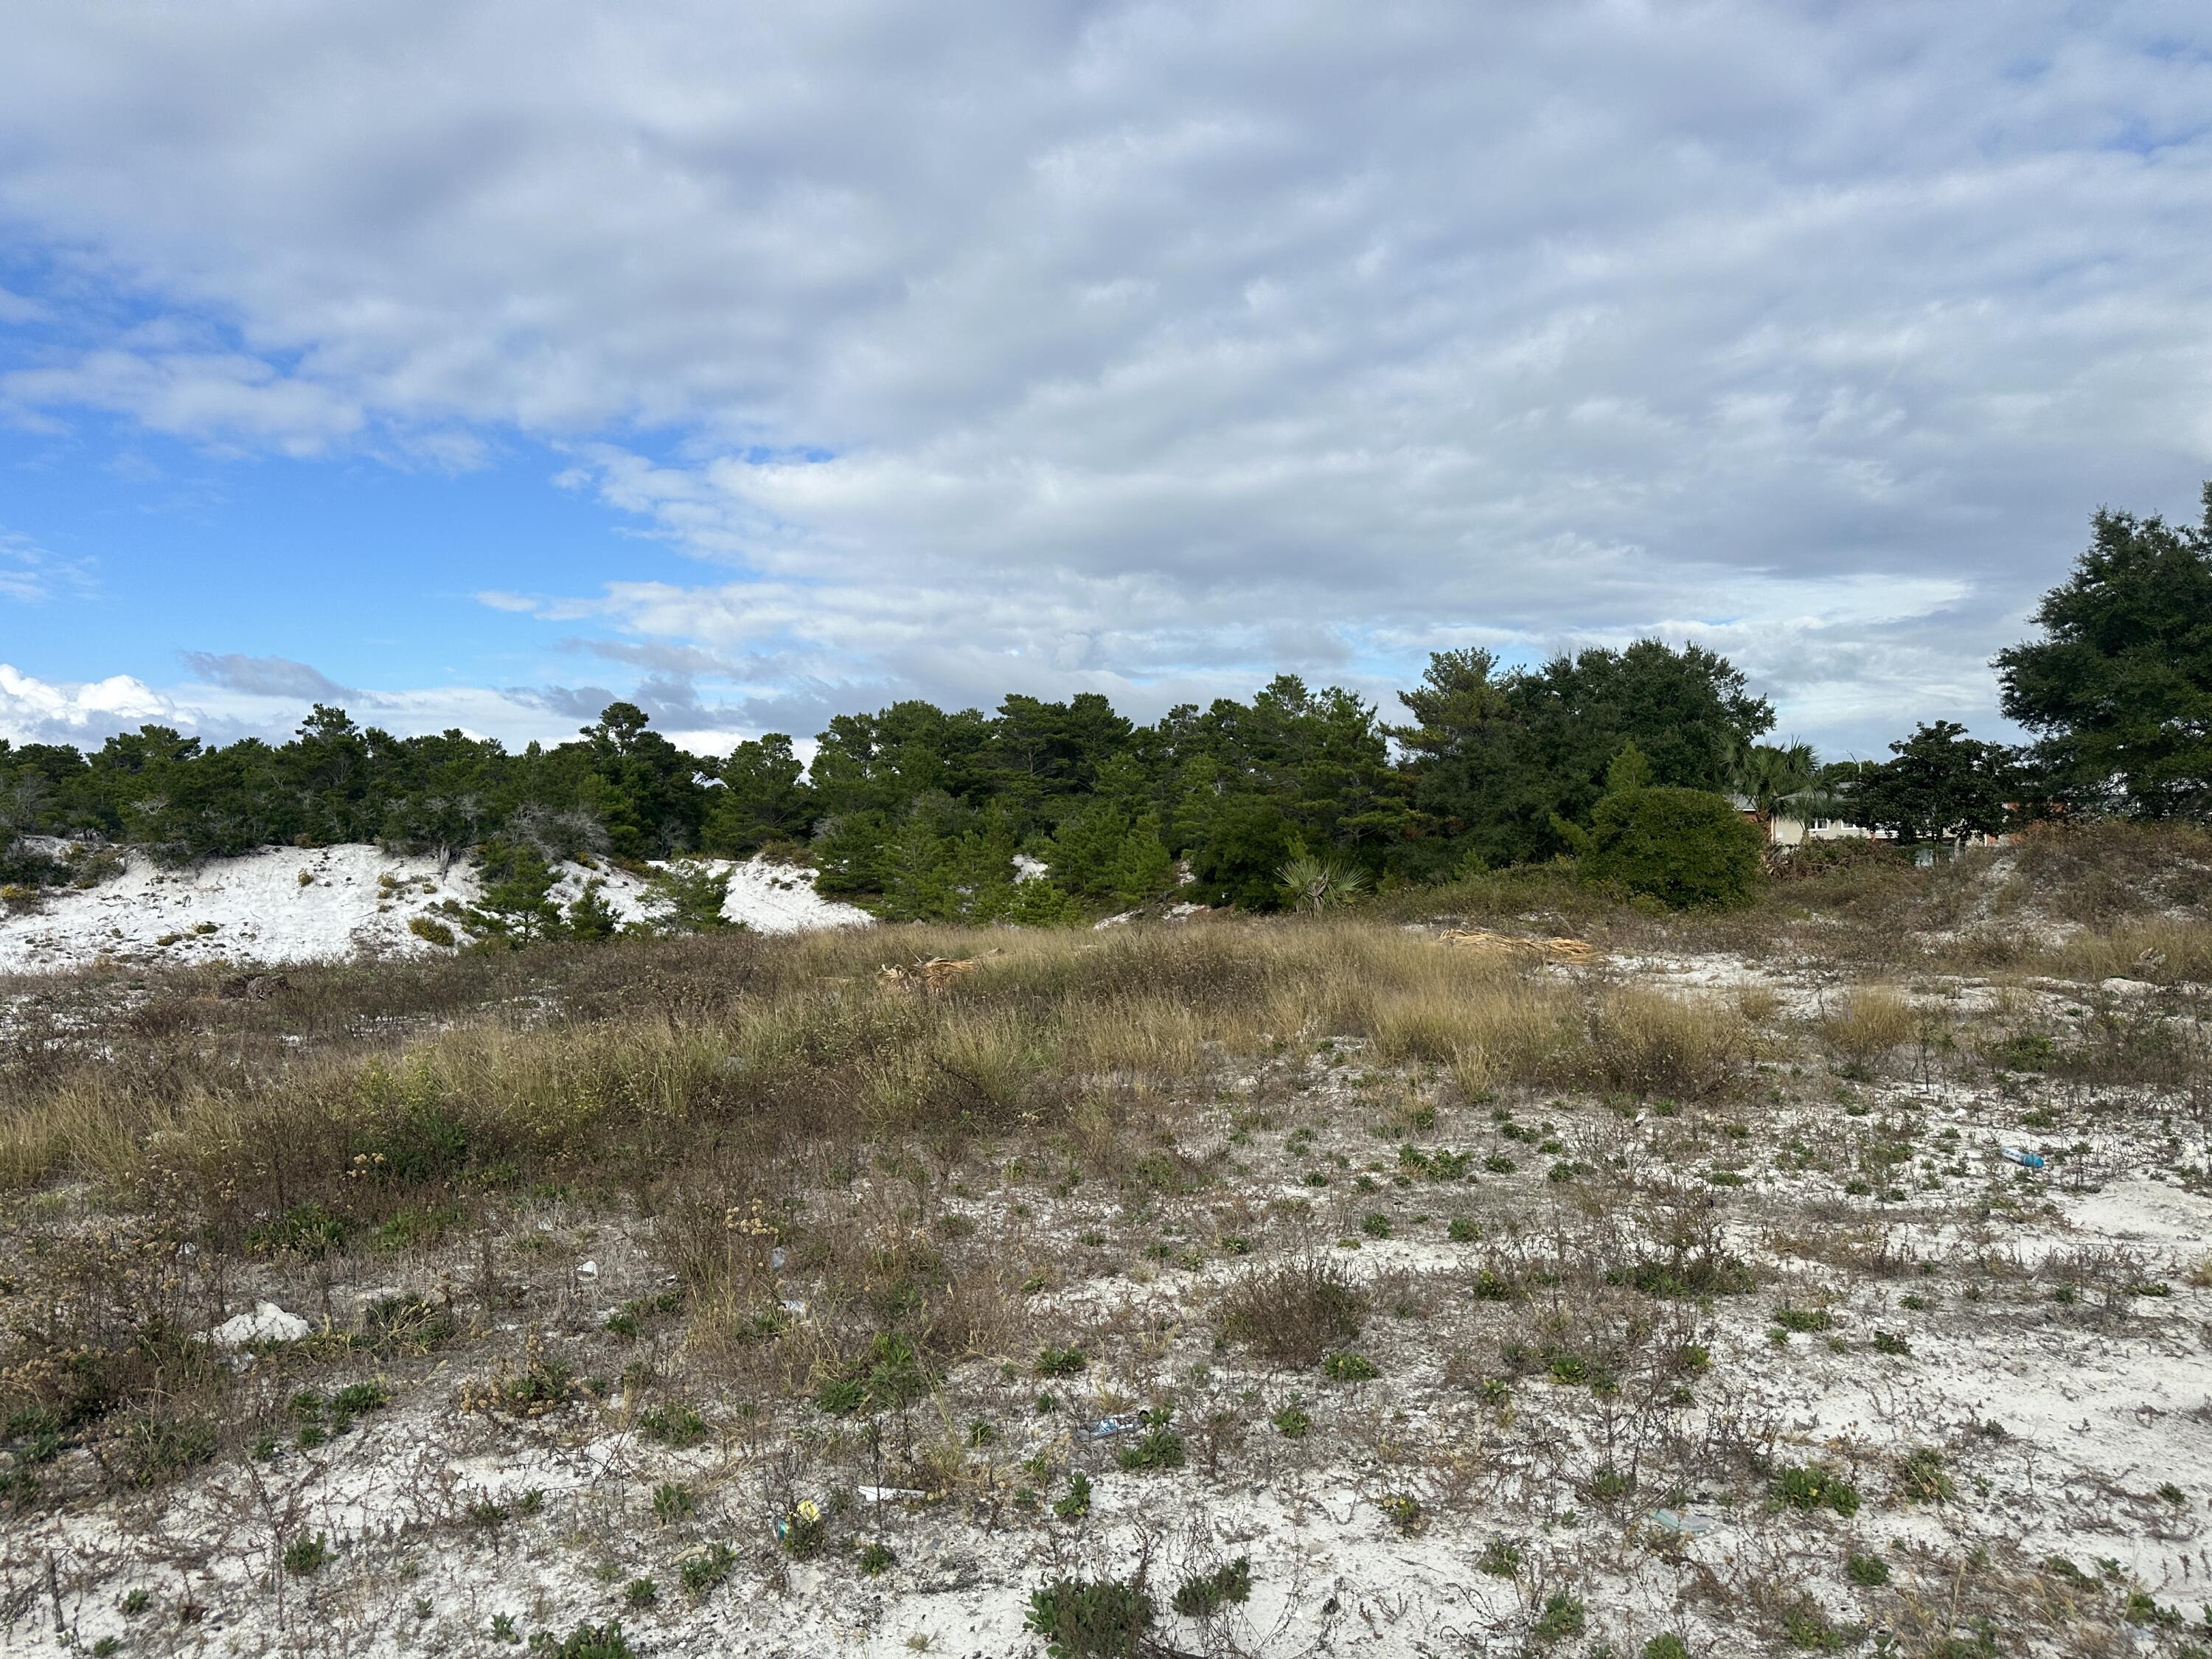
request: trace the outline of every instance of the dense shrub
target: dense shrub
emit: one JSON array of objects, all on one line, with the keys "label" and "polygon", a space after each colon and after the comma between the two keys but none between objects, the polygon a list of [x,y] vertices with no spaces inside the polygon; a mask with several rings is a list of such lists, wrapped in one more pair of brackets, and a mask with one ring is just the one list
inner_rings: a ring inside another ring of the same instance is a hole
[{"label": "dense shrub", "polygon": [[1580,866],[1587,876],[1679,908],[1740,904],[1753,896],[1764,873],[1763,840],[1759,830],[1719,795],[1691,789],[1649,787],[1608,794],[1595,808]]}]

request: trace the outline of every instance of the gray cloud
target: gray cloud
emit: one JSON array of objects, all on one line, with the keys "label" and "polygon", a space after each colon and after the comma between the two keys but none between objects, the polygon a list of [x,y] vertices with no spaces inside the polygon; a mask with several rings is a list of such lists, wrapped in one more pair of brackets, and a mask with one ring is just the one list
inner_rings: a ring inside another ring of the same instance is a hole
[{"label": "gray cloud", "polygon": [[732,668],[730,660],[713,652],[690,646],[592,638],[574,637],[559,641],[561,650],[592,655],[660,673],[690,675],[724,672]]},{"label": "gray cloud", "polygon": [[337,703],[360,696],[351,689],[339,684],[308,665],[277,656],[255,656],[187,650],[179,653],[190,672],[202,683],[249,696],[289,699],[301,702]]},{"label": "gray cloud", "polygon": [[620,699],[618,694],[608,689],[588,685],[575,687],[551,685],[542,687],[506,687],[504,695],[513,701],[572,720],[586,722],[596,721],[605,708]]},{"label": "gray cloud", "polygon": [[2196,3],[1844,8],[1807,3],[1314,5],[1272,17],[1228,4],[845,5],[767,15],[698,3],[617,15],[571,0],[453,8],[404,0],[368,12],[83,4],[17,19],[0,82],[0,216],[179,319],[0,374],[0,399],[28,416],[94,406],[210,441],[311,454],[351,444],[466,458],[500,428],[554,437],[571,448],[564,480],[721,569],[696,585],[624,585],[519,605],[617,635],[592,648],[641,671],[682,719],[815,708],[825,688],[903,690],[988,705],[1001,690],[1103,690],[1142,711],[1291,667],[1383,693],[1434,647],[1475,635],[1518,652],[1656,629],[1722,645],[1772,689],[1795,730],[1865,748],[1918,716],[1990,717],[1988,658],[2071,555],[2097,502],[2185,510],[2212,459],[2212,19]]}]

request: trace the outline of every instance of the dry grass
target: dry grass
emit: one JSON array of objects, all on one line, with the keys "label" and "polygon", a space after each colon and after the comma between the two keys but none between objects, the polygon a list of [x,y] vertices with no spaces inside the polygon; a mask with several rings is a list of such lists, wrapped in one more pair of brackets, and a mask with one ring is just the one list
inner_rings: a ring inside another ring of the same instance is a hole
[{"label": "dry grass", "polygon": [[2212,981],[2212,921],[2187,919],[2130,920],[2102,931],[2085,932],[2037,951],[2032,960],[2039,971],[2057,976],[2092,981],[2122,977],[2165,985]]},{"label": "dry grass", "polygon": [[1715,998],[1632,985],[1613,989],[1598,1000],[1589,1019],[1589,1064],[1603,1087],[1641,1096],[1655,1095],[1702,1098],[1723,1093],[1752,1056],[1749,1025],[1736,1008]]},{"label": "dry grass", "polygon": [[1913,1040],[1919,1024],[1909,1000],[1893,987],[1862,984],[1828,1002],[1814,1024],[1822,1042],[1850,1068],[1863,1072]]},{"label": "dry grass", "polygon": [[[1439,950],[1419,936],[1366,926],[1244,923],[1201,929],[979,934],[926,930],[775,941],[708,939],[629,944],[544,959],[547,982],[535,988],[503,960],[502,998],[473,997],[448,980],[445,1008],[421,997],[422,1027],[345,1018],[356,1000],[340,969],[300,975],[269,1004],[211,999],[196,979],[161,986],[97,1054],[63,1040],[14,1065],[0,1121],[0,1177],[17,1188],[68,1176],[121,1188],[152,1183],[245,1224],[310,1199],[372,1214],[415,1189],[504,1170],[524,1180],[589,1167],[597,1179],[635,1185],[700,1156],[779,1147],[796,1137],[925,1130],[965,1133],[1069,1117],[1108,1094],[1170,1090],[1222,1054],[1259,1054],[1328,1036],[1371,1037],[1383,1058],[1434,1060],[1490,1081],[1563,1082],[1595,1068],[1620,1086],[1697,1087],[1724,1047],[1705,1017],[1613,996],[1586,1018],[1581,990],[1541,979],[1534,967]],[[981,957],[979,969],[939,991],[876,980],[880,961],[915,954]]]},{"label": "dry grass", "polygon": [[1221,1322],[1223,1333],[1274,1364],[1308,1367],[1358,1337],[1368,1303],[1338,1265],[1309,1254],[1243,1277],[1224,1297]]},{"label": "dry grass", "polygon": [[[2201,992],[2095,986],[2094,969],[2153,939],[2185,975],[2197,923],[2120,904],[2087,935],[2031,930],[1998,856],[1930,873],[1875,856],[1815,872],[1733,917],[1662,918],[1591,906],[1534,921],[1556,872],[1492,884],[1510,927],[1630,945],[1778,951],[1765,983],[1707,990],[1626,970],[1449,948],[1369,916],[1056,933],[908,929],[787,939],[705,938],[290,973],[265,1000],[228,996],[216,975],[55,981],[16,1012],[0,1066],[0,1385],[1,1513],[161,1515],[145,1547],[165,1561],[218,1489],[328,1496],[381,1455],[376,1431],[309,1448],[290,1401],[376,1376],[394,1395],[383,1434],[421,1435],[424,1468],[537,1456],[544,1435],[610,1452],[603,1481],[499,1522],[514,1548],[460,1534],[467,1492],[403,1493],[293,1605],[310,1622],[404,1559],[516,1585],[558,1562],[602,1619],[609,1585],[675,1566],[726,1539],[742,1547],[721,1597],[798,1608],[769,1528],[805,1499],[831,1517],[817,1568],[908,1607],[936,1561],[978,1558],[995,1585],[1077,1547],[1115,1572],[1154,1547],[1180,1572],[1171,1517],[1231,1517],[1249,1493],[1318,1494],[1296,1539],[1368,1556],[1382,1516],[1453,1586],[1492,1542],[1514,1545],[1503,1641],[1519,1641],[1555,1592],[1587,1599],[1589,1644],[1639,1652],[1662,1596],[1697,1651],[1765,1650],[1812,1595],[1838,1628],[1881,1620],[1930,1652],[1985,1613],[2025,1641],[2097,1651],[2130,1588],[2041,1576],[2096,1616],[2042,1605],[2038,1572],[1994,1541],[2038,1509],[2025,1438],[1952,1432],[1957,1365],[2014,1366],[2019,1341],[2112,1364],[2128,1343],[2191,1343],[2212,1266],[2084,1233],[2048,1259],[2014,1252],[2074,1174],[2019,1175],[1996,1145],[2119,1144],[2118,1162],[2202,1190]],[[1882,1472],[1914,1447],[1941,1445],[1957,1484],[1947,1546],[1888,1548],[1894,1582],[1843,1581],[1841,1517],[1771,1505],[1774,1465],[1831,1460],[1866,1492],[1870,1529],[1907,1512]],[[0,1532],[0,1579],[88,1599],[88,1634],[134,1580],[112,1560],[49,1562]],[[1856,1393],[1871,1377],[1900,1403],[1844,1440],[1811,1445],[1775,1386]],[[201,1334],[265,1296],[311,1318],[308,1339],[225,1364]],[[1692,1499],[1732,1515],[1728,1558],[1641,1523]],[[1291,1584],[1274,1543],[1252,1565],[1323,1637],[1335,1583]],[[975,963],[938,986],[880,980],[879,967],[944,956]],[[258,1587],[218,1591],[221,1627],[260,1640]],[[1930,963],[2007,954],[2016,969],[1946,988]],[[310,1509],[270,1510],[267,1550],[326,1525]],[[2112,1499],[2143,1527],[2173,1528],[2183,1511],[2140,1493]],[[1832,1328],[1768,1328],[1777,1309],[1833,1309]],[[1905,917],[1950,917],[1945,941],[1881,935]],[[873,1537],[907,1559],[879,1577],[855,1553]],[[1099,1483],[1097,1513],[1075,1508],[1075,1474]],[[697,1507],[651,1509],[665,1481]]]}]

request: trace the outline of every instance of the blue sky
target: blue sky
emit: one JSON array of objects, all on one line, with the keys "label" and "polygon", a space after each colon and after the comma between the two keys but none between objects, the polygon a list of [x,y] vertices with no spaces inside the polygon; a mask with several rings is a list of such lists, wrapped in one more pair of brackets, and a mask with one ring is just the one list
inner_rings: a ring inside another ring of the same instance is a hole
[{"label": "blue sky", "polygon": [[221,738],[286,730],[316,696],[390,726],[555,738],[619,693],[702,749],[912,694],[955,704],[1096,689],[1139,716],[1295,672],[1386,698],[1438,647],[1480,642],[1514,659],[1652,632],[1725,650],[1778,705],[1783,732],[1861,753],[1937,716],[1997,731],[1988,662],[2075,553],[2098,504],[2192,516],[2212,449],[2212,23],[2201,3],[1929,5],[1567,0],[1559,4],[1036,4],[592,7],[571,0],[151,7],[82,0],[16,9],[0,58],[0,736],[89,741],[149,718]]}]

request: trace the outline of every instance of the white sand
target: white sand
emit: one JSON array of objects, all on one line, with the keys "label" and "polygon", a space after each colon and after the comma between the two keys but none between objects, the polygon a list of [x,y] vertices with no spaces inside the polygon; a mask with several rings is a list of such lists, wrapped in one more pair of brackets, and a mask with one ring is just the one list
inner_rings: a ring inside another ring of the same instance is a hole
[{"label": "white sand", "polygon": [[[474,869],[462,863],[443,872],[434,857],[390,855],[372,846],[349,845],[312,849],[273,848],[182,868],[167,868],[140,854],[130,855],[124,873],[90,890],[56,891],[33,910],[0,916],[0,972],[60,971],[109,961],[264,964],[338,960],[357,956],[425,954],[442,948],[409,932],[410,921],[424,916],[450,923],[436,908],[448,900],[471,905],[480,893]],[[732,877],[724,916],[761,932],[778,933],[869,923],[866,913],[816,894],[811,871],[757,860],[704,861]],[[563,865],[553,896],[565,905],[597,876],[607,903],[626,922],[641,917],[644,880],[623,870]]]}]

